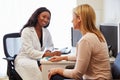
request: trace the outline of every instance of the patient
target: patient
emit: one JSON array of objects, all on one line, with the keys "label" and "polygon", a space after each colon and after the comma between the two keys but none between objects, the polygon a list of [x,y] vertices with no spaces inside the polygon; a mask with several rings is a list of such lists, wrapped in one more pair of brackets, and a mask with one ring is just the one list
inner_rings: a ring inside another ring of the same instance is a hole
[{"label": "patient", "polygon": [[[53,51],[55,52],[51,51],[54,49],[54,45],[53,44],[51,35],[48,29],[47,28],[49,25],[51,17],[51,12],[45,7],[41,7],[37,9],[32,15],[28,21],[23,27],[21,30],[21,38],[22,44],[21,49],[18,55],[15,60],[15,68],[18,73],[22,78],[24,80],[42,80],[41,71],[41,67],[40,62],[39,62],[41,58],[46,57],[56,56],[60,56],[61,54],[61,52],[59,51]],[[36,61],[39,60],[38,62]],[[39,68],[40,66],[40,70]]]},{"label": "patient", "polygon": [[71,78],[77,80],[83,79],[86,80],[111,80],[111,71],[109,57],[108,53],[108,49],[106,41],[104,37],[101,33],[96,27],[96,18],[95,13],[93,9],[90,5],[86,4],[81,4],[83,5],[78,5],[77,7],[73,9],[73,18],[72,22],[74,27],[73,28],[80,31],[82,33],[82,37],[78,42],[76,46],[76,56],[55,56],[50,59],[50,61],[54,62],[64,60],[76,60],[76,63],[74,68],[72,69],[54,68],[50,69],[50,71],[48,75],[49,80],[63,80],[65,78]]}]

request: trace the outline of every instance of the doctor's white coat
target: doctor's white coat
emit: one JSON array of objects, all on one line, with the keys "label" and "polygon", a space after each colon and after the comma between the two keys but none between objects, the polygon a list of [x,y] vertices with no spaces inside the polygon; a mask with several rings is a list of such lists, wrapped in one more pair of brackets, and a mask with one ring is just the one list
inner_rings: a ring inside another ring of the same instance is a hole
[{"label": "doctor's white coat", "polygon": [[49,29],[43,28],[42,27],[43,35],[43,44],[42,48],[38,37],[34,27],[26,27],[28,28],[24,28],[24,30],[22,32],[21,37],[22,45],[19,53],[18,54],[18,55],[15,60],[15,68],[18,73],[22,78],[24,80],[42,80],[42,77],[41,72],[38,66],[37,61],[39,59],[41,59],[44,53],[45,49],[47,49],[52,50],[53,48],[53,44],[51,36],[49,31],[47,30]]}]

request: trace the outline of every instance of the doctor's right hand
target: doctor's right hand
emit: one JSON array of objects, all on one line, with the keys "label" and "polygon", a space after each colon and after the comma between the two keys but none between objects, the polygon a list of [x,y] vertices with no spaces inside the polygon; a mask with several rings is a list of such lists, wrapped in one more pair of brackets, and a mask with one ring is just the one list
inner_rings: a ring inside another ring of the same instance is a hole
[{"label": "doctor's right hand", "polygon": [[54,54],[52,55],[55,56],[61,56],[61,52],[59,51],[54,51],[50,53]]}]

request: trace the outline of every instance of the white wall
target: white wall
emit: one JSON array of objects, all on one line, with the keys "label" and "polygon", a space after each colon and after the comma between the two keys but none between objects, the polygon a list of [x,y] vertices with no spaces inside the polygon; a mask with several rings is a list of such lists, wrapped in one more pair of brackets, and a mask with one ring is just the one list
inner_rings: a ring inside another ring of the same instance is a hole
[{"label": "white wall", "polygon": [[94,8],[96,15],[96,25],[99,26],[99,24],[103,22],[103,12],[104,14],[103,9],[103,0],[77,0],[77,5],[78,5],[86,3],[90,5]]},{"label": "white wall", "polygon": [[120,0],[104,0],[104,22],[107,23],[116,23],[120,22]]},{"label": "white wall", "polygon": [[97,25],[98,25],[102,23],[116,23],[120,22],[120,0],[77,0],[77,5],[85,3],[90,4],[94,9],[96,13],[97,21]]}]

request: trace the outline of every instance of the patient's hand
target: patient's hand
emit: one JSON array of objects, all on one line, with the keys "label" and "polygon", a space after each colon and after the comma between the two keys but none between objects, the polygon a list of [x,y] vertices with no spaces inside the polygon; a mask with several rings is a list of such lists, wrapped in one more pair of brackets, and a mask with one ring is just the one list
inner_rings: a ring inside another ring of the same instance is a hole
[{"label": "patient's hand", "polygon": [[49,61],[56,62],[63,60],[62,57],[63,56],[54,56],[50,58]]}]

